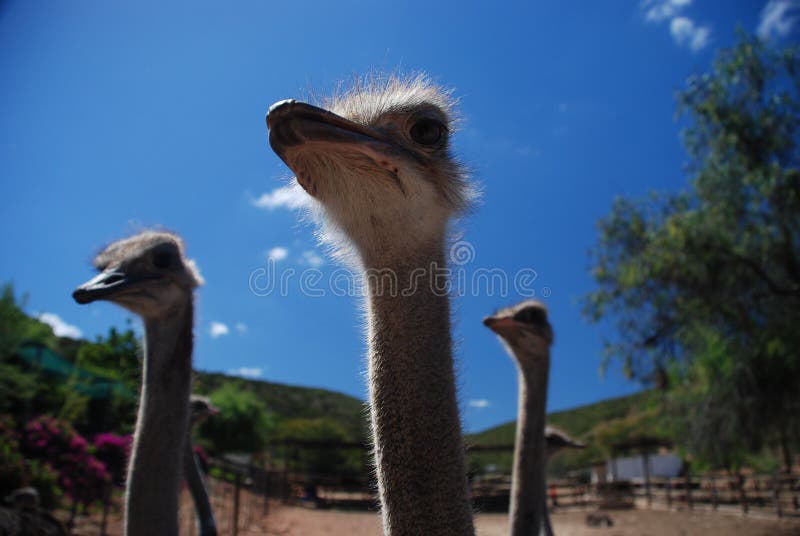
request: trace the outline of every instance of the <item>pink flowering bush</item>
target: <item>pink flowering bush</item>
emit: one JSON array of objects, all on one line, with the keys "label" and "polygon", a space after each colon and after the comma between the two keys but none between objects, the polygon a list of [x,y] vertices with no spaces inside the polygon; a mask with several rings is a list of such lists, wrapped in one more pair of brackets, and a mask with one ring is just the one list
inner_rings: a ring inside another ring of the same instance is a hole
[{"label": "pink flowering bush", "polygon": [[104,463],[93,456],[87,441],[74,430],[70,424],[48,416],[42,416],[27,422],[20,444],[22,452],[26,458],[40,460],[48,464],[58,472],[58,485],[72,498],[88,507],[92,502],[103,499],[106,486],[111,477]]},{"label": "pink flowering bush", "polygon": [[132,435],[118,435],[109,433],[95,435],[94,444],[95,457],[104,463],[113,483],[118,486],[123,486],[126,477],[127,461],[130,455],[132,443]]},{"label": "pink flowering bush", "polygon": [[0,498],[6,496],[9,492],[22,486],[24,481],[25,466],[23,457],[19,453],[19,444],[17,435],[13,429],[4,427],[4,422],[0,419]]},{"label": "pink flowering bush", "polygon": [[0,497],[5,497],[13,491],[23,486],[33,486],[39,493],[42,507],[49,509],[55,508],[58,504],[61,493],[57,485],[58,474],[48,463],[34,460],[27,460],[20,454],[20,435],[16,430],[13,419],[7,416],[0,416]]}]

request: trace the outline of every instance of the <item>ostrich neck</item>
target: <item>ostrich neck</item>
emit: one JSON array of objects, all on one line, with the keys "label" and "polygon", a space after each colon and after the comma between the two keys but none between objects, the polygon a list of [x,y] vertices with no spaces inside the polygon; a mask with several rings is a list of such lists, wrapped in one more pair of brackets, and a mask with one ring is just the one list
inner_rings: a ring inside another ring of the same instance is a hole
[{"label": "ostrich neck", "polygon": [[155,319],[145,319],[145,356],[143,362],[143,382],[127,489],[126,520],[126,535],[133,536],[158,534],[178,535],[178,498],[183,468],[182,461],[189,420],[189,399],[191,387],[192,349],[192,303],[187,303],[168,316]]},{"label": "ostrich neck", "polygon": [[445,267],[442,243],[426,251],[406,257],[402,262],[366,262],[370,403],[375,458],[385,534],[392,536],[470,535],[474,533],[467,483],[454,376],[451,342],[449,300],[442,287],[445,280],[441,272]]},{"label": "ostrich neck", "polygon": [[202,475],[198,461],[194,454],[191,441],[191,425],[190,425],[184,448],[184,456],[183,461],[184,473],[195,507],[200,528],[199,532],[200,536],[216,536],[217,532],[215,520],[211,506],[205,482]]},{"label": "ostrich neck", "polygon": [[527,359],[525,365],[517,359],[519,371],[518,377],[519,389],[518,413],[510,508],[511,536],[538,535],[545,515],[545,478],[546,456],[545,429],[546,407],[549,367],[549,350],[545,350],[545,354],[531,359]]}]

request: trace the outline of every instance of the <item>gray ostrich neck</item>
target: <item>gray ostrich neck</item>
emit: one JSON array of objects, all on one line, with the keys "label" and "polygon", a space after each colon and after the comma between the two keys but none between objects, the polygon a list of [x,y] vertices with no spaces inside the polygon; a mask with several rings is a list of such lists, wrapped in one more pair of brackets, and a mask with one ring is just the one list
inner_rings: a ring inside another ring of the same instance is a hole
[{"label": "gray ostrich neck", "polygon": [[519,391],[518,414],[509,516],[511,525],[510,536],[520,536],[539,535],[545,514],[545,477],[546,457],[545,428],[547,392],[549,368],[549,350],[545,350],[545,354],[528,360],[517,360]]},{"label": "gray ostrich neck", "polygon": [[217,532],[215,520],[211,506],[205,482],[203,478],[199,463],[193,451],[191,440],[191,423],[189,426],[189,432],[186,439],[183,462],[186,481],[194,502],[198,520],[199,530],[199,536],[216,536]]},{"label": "gray ostrich neck", "polygon": [[474,533],[467,483],[454,377],[451,343],[449,300],[445,290],[443,243],[398,260],[374,260],[366,264],[370,402],[376,464],[385,534],[392,536],[470,535]]},{"label": "gray ostrich neck", "polygon": [[178,535],[178,498],[183,468],[182,460],[189,421],[189,399],[191,387],[193,304],[187,303],[161,318],[145,320],[145,351],[141,397],[127,487],[126,520],[126,535],[133,536],[160,534]]}]

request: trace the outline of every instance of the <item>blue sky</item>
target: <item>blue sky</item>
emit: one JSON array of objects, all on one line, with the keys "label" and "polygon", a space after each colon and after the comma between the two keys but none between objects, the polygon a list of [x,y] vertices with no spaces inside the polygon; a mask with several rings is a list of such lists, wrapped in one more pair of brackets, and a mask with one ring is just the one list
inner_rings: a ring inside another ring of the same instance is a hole
[{"label": "blue sky", "polygon": [[[106,243],[143,227],[161,225],[183,235],[208,284],[198,292],[196,367],[287,383],[323,387],[364,398],[364,350],[358,297],[337,295],[320,283],[324,296],[308,296],[295,278],[286,292],[258,293],[251,290],[251,274],[260,269],[319,269],[325,282],[338,270],[282,191],[290,172],[268,147],[264,116],[269,105],[279,99],[328,93],[342,81],[368,71],[424,71],[456,92],[465,121],[453,144],[484,192],[475,212],[456,225],[470,256],[463,269],[497,268],[509,274],[533,269],[537,276],[529,287],[547,302],[556,331],[549,399],[553,411],[639,390],[614,367],[603,380],[597,373],[607,326],[589,326],[580,315],[579,298],[593,288],[587,252],[597,239],[595,221],[607,213],[614,196],[682,188],[686,183],[686,156],[680,144],[674,94],[691,74],[708,70],[715,49],[733,43],[737,25],[778,42],[797,39],[797,0],[708,2],[702,0],[501,2],[495,4],[459,2],[211,2],[80,2],[44,4],[10,0],[0,5],[0,226],[0,276],[31,296],[27,307],[65,332],[92,338],[131,316],[108,303],[79,308],[69,296],[73,288],[91,275],[90,258]],[[485,291],[454,297],[458,374],[465,427],[473,432],[515,418],[516,369],[481,321],[483,316],[518,299],[511,289],[507,296]]]}]

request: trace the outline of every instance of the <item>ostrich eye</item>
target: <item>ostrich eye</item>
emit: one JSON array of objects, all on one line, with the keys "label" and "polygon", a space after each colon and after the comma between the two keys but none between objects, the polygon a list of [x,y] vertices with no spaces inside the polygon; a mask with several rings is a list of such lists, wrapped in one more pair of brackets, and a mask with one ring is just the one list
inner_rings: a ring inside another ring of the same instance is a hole
[{"label": "ostrich eye", "polygon": [[154,253],[152,261],[154,266],[161,269],[169,268],[172,263],[172,255],[168,252],[162,252],[164,251]]},{"label": "ostrich eye", "polygon": [[440,123],[432,119],[420,119],[410,128],[410,135],[413,140],[420,145],[429,146],[435,145],[442,140],[444,132],[444,126]]},{"label": "ostrich eye", "polygon": [[543,325],[546,321],[545,313],[541,309],[535,308],[527,308],[518,312],[513,316],[515,321],[531,325]]}]

